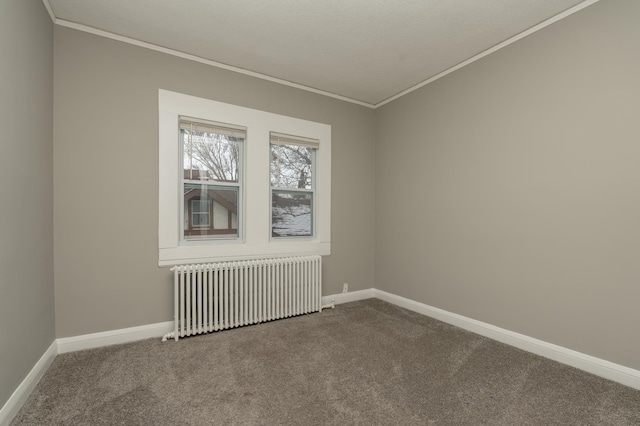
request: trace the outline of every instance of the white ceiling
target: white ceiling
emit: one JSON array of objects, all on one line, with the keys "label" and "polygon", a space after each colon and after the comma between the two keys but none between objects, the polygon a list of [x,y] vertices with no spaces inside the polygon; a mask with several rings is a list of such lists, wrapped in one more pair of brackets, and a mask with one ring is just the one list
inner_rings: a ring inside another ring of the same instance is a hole
[{"label": "white ceiling", "polygon": [[56,23],[104,35],[104,31],[124,41],[147,43],[214,62],[225,67],[295,85],[373,106],[422,84],[492,50],[572,13],[598,0],[295,0],[44,0]]}]

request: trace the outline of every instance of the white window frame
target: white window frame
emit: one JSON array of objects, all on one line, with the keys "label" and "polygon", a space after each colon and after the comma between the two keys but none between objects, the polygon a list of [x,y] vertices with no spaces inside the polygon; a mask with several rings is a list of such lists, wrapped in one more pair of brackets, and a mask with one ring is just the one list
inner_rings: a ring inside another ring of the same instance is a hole
[{"label": "white window frame", "polygon": [[[159,191],[158,264],[163,267],[177,264],[317,254],[330,255],[331,237],[331,125],[324,124],[196,97],[160,89],[158,94],[159,108]],[[244,153],[242,203],[244,207],[237,220],[243,231],[240,240],[208,240],[188,245],[180,244],[180,185],[181,169],[178,121],[180,116],[192,117],[222,123],[229,123],[247,128],[247,136],[243,147]],[[308,238],[271,238],[270,138],[270,132],[293,135],[298,135],[320,141],[316,156],[314,237]]]},{"label": "white window frame", "polygon": [[[185,184],[213,186],[222,189],[228,188],[237,190],[239,195],[237,205],[238,213],[242,215],[243,207],[244,154],[244,145],[246,141],[246,129],[227,123],[220,123],[209,120],[204,120],[191,117],[180,116],[179,120],[196,123],[200,122],[208,126],[218,127],[222,131],[238,132],[243,133],[245,137],[245,141],[239,143],[240,161],[239,167],[240,175],[237,182],[224,182],[213,179],[185,179],[181,171],[180,171],[181,187]],[[184,198],[180,198],[180,205],[180,245],[201,244],[208,241],[237,241],[241,239],[243,230],[241,227],[242,223],[238,221],[237,234],[233,234],[211,237],[211,236],[200,238],[186,238],[185,235]],[[184,169],[184,145],[182,137],[179,142],[179,146],[180,152],[178,157],[181,164],[180,170]],[[213,210],[210,216],[211,229],[213,227]],[[180,126],[177,131],[180,132]]]},{"label": "white window frame", "polygon": [[[309,194],[311,197],[311,205],[312,209],[311,218],[311,236],[282,236],[274,237],[272,232],[273,228],[273,213],[270,214],[270,239],[277,241],[289,238],[298,239],[308,239],[313,238],[316,234],[316,182],[317,160],[319,145],[318,141],[302,137],[290,135],[279,135],[272,132],[270,139],[270,145],[286,145],[307,146],[313,149],[313,153],[311,161],[311,189],[306,189],[274,186],[270,186],[270,200],[273,200],[273,192],[287,192],[301,194]],[[290,143],[274,143],[272,139],[276,139],[280,136],[290,139]]]}]

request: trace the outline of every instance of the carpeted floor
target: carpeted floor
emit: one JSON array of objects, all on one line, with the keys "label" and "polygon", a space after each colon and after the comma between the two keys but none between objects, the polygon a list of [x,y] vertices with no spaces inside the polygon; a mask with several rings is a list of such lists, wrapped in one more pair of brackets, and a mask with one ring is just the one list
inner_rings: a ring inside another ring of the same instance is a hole
[{"label": "carpeted floor", "polygon": [[13,425],[507,425],[640,425],[640,392],[374,299],[336,306],[335,310],[165,343],[157,339],[59,355],[14,420]]}]

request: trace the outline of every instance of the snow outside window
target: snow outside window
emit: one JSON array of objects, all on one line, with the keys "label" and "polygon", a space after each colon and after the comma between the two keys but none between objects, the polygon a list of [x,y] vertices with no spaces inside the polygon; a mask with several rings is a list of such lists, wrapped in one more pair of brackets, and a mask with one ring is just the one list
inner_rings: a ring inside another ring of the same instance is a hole
[{"label": "snow outside window", "polygon": [[324,124],[177,93],[160,89],[158,93],[159,121],[158,260],[159,266],[232,260],[307,255],[331,255],[331,126]]},{"label": "snow outside window", "polygon": [[295,237],[310,237],[314,236],[315,184],[314,172],[316,161],[316,152],[319,145],[318,141],[306,138],[278,134],[272,132],[270,138],[271,147],[270,168],[271,196],[271,234],[272,238]]}]

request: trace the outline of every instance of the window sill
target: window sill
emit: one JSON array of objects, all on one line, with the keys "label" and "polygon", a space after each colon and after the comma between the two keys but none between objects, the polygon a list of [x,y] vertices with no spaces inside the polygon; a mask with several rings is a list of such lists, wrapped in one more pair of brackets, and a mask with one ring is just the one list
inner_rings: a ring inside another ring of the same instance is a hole
[{"label": "window sill", "polygon": [[183,246],[159,249],[159,266],[172,266],[179,264],[205,263],[264,258],[311,255],[330,256],[330,242],[308,241],[304,242],[290,241],[281,241],[276,244],[268,244],[258,248],[244,244],[233,244],[216,246]]}]

